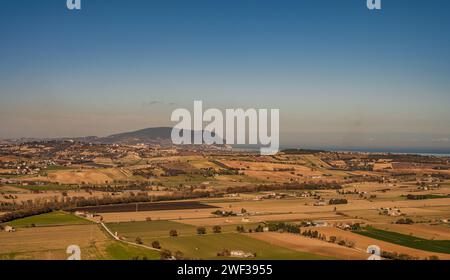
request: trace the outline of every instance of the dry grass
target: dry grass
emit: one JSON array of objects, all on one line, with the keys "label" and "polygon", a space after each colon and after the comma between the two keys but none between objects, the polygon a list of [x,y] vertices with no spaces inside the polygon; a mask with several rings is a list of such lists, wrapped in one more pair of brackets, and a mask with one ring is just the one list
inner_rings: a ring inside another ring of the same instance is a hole
[{"label": "dry grass", "polygon": [[109,240],[97,225],[77,225],[73,226],[63,226],[19,229],[12,233],[0,232],[0,258],[39,259],[65,259],[69,256],[65,252],[66,248],[71,245],[78,245],[82,251],[82,257],[85,259],[95,259],[100,257],[101,253],[101,247]]},{"label": "dry grass", "polygon": [[86,170],[76,171],[62,171],[52,172],[48,174],[48,181],[63,184],[82,184],[80,183],[100,184],[111,183],[116,180],[126,180],[130,178],[122,172],[118,169],[112,168],[107,168],[105,169]]}]

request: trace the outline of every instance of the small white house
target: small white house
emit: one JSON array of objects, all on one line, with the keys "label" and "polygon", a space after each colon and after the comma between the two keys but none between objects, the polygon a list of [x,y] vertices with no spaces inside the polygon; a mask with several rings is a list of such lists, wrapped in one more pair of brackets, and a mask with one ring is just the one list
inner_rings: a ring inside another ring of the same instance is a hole
[{"label": "small white house", "polygon": [[76,211],[74,214],[77,216],[86,217],[86,213],[81,211]]},{"label": "small white house", "polygon": [[241,258],[250,258],[256,256],[252,253],[250,253],[239,250],[235,250],[230,252],[230,257]]},{"label": "small white house", "polygon": [[4,227],[4,231],[7,232],[15,232],[16,231],[15,228],[11,227],[13,226],[8,226],[8,225]]},{"label": "small white house", "polygon": [[95,216],[94,214],[87,212],[80,211],[76,211],[74,214],[77,216],[84,217],[89,219],[93,219]]}]

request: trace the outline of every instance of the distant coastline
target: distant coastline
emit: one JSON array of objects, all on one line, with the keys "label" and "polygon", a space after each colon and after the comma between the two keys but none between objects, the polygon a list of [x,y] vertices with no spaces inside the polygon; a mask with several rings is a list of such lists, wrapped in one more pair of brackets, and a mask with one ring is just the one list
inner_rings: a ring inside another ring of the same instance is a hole
[{"label": "distant coastline", "polygon": [[450,157],[450,151],[446,150],[421,149],[409,148],[401,149],[403,148],[345,148],[334,147],[330,148],[326,148],[326,150],[340,152],[350,152],[373,153],[380,153],[403,154],[412,154],[428,156]]},{"label": "distant coastline", "polygon": [[[382,148],[375,148],[353,147],[333,147],[319,146],[315,147],[309,146],[298,146],[290,145],[288,146],[281,146],[280,151],[291,149],[319,150],[334,152],[348,152],[371,153],[379,153],[402,154],[410,154],[427,156],[446,157],[450,157],[450,150],[445,150],[429,148],[400,148],[396,147]],[[233,149],[237,150],[241,150],[254,151],[260,148],[256,146],[241,145],[239,146],[233,146]]]},{"label": "distant coastline", "polygon": [[[129,132],[116,134],[105,137],[90,136],[82,137],[43,138],[28,138],[6,139],[0,139],[0,143],[17,142],[22,142],[45,141],[54,140],[54,141],[71,139],[76,141],[91,142],[101,142],[114,143],[123,138],[125,139],[132,138],[139,142],[147,142],[149,141],[153,143],[163,140],[169,141],[171,128],[169,127],[155,127]],[[450,157],[450,147],[446,148],[440,147],[410,147],[406,148],[398,147],[375,147],[371,148],[367,147],[351,147],[329,146],[293,145],[280,145],[280,151],[291,149],[320,150],[334,152],[348,152],[371,153],[411,154],[427,156]],[[256,151],[260,149],[260,145],[231,145],[235,151]],[[134,138],[141,138],[138,140]]]},{"label": "distant coastline", "polygon": [[[429,148],[400,148],[396,147],[378,148],[353,147],[352,147],[302,147],[308,149],[319,149],[328,151],[339,152],[349,152],[372,153],[380,153],[403,154],[412,154],[428,156],[450,157],[450,150],[444,150]],[[288,148],[293,148],[291,147],[283,147],[283,149]]]}]

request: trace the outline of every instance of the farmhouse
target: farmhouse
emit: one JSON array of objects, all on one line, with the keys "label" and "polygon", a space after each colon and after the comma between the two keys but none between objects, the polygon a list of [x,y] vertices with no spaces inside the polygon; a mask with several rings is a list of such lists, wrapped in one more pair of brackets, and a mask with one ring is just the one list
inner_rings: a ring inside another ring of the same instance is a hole
[{"label": "farmhouse", "polygon": [[350,230],[351,228],[351,226],[349,224],[345,223],[340,223],[336,225],[336,229],[337,228],[344,230]]},{"label": "farmhouse", "polygon": [[381,208],[379,209],[379,213],[380,215],[395,216],[393,217],[398,216],[404,215],[401,212],[401,210],[397,208]]},{"label": "farmhouse", "polygon": [[95,217],[97,215],[88,212],[80,211],[75,211],[74,215],[75,214],[77,216],[83,217],[91,219]]},{"label": "farmhouse", "polygon": [[251,258],[256,256],[252,253],[245,252],[240,250],[235,250],[237,251],[231,251],[230,253],[230,257],[243,258]]},{"label": "farmhouse", "polygon": [[11,226],[8,225],[4,227],[4,231],[7,232],[15,232],[16,231],[15,228],[14,228]]}]

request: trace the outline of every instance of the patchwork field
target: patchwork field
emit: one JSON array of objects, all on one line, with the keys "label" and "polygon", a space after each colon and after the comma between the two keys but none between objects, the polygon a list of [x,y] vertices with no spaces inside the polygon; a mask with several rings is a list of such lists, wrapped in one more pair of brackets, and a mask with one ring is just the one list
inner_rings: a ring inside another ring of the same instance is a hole
[{"label": "patchwork field", "polygon": [[[252,259],[333,259],[358,260],[367,258],[366,248],[370,245],[378,245],[385,251],[422,258],[437,256],[441,259],[450,259],[449,243],[450,235],[450,158],[428,157],[408,155],[356,153],[296,150],[282,152],[274,156],[260,156],[249,151],[231,151],[227,149],[197,150],[136,144],[104,144],[52,141],[39,143],[0,145],[0,199],[0,215],[4,213],[24,211],[26,215],[37,213],[37,209],[63,210],[16,220],[3,224],[0,233],[0,259],[66,259],[65,248],[73,243],[81,246],[84,259],[160,259],[159,252],[145,248],[157,240],[163,248],[171,251],[173,258],[178,250],[182,257],[196,259],[220,259],[218,253],[229,251],[256,254]],[[96,223],[104,222],[112,233],[116,233],[122,241],[117,241]],[[198,227],[204,227],[207,234],[198,234]],[[336,237],[339,241],[330,241],[329,237]],[[176,238],[169,233],[176,229]]]},{"label": "patchwork field", "polygon": [[[84,260],[124,260],[141,259],[156,260],[161,258],[159,252],[127,244],[112,240],[98,225],[93,224],[56,226],[51,222],[44,227],[28,228],[18,228],[16,232],[10,233],[4,232],[0,232],[0,260],[62,260],[66,259],[70,256],[66,252],[67,247],[71,245],[76,245],[80,247],[81,251],[81,258]],[[17,245],[17,240],[20,240],[20,246]],[[39,220],[44,222],[44,219]],[[69,221],[65,220],[66,224]]]},{"label": "patchwork field", "polygon": [[[231,250],[240,250],[245,252],[256,253],[256,259],[322,259],[323,257],[315,254],[295,251],[253,239],[246,235],[236,233],[236,225],[221,226],[221,233],[213,233],[212,227],[206,227],[206,235],[197,235],[197,227],[190,225],[167,221],[154,221],[148,222],[112,223],[106,225],[114,232],[117,232],[120,237],[128,241],[133,241],[137,238],[141,239],[143,243],[149,246],[154,241],[158,241],[164,249],[172,250],[173,252],[180,251],[188,258],[210,259],[223,258],[216,255],[225,249]],[[169,230],[176,230],[178,236],[172,238],[169,234]],[[246,226],[257,226],[255,224]]]},{"label": "patchwork field", "polygon": [[238,250],[250,253],[255,253],[256,257],[250,259],[273,260],[307,260],[330,259],[326,257],[310,253],[296,251],[267,243],[267,242],[254,239],[245,235],[236,233],[224,233],[222,234],[210,234],[202,236],[187,236],[171,238],[161,238],[159,240],[163,248],[166,248],[172,251],[181,251],[188,257],[199,259],[222,259],[225,257],[218,257],[217,253],[226,249],[231,251]]}]

